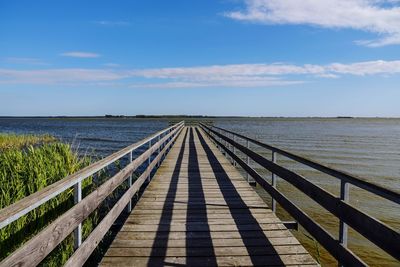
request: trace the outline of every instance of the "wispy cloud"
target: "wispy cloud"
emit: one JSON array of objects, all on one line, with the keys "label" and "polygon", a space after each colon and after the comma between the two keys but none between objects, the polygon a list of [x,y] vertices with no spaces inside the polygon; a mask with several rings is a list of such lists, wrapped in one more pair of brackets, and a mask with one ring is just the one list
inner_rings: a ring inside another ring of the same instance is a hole
[{"label": "wispy cloud", "polygon": [[168,68],[136,69],[128,70],[108,68],[104,69],[77,69],[73,68],[63,69],[24,70],[0,69],[0,83],[29,84],[76,84],[95,83],[99,85],[116,84],[124,87],[143,88],[216,88],[220,87],[239,88],[286,86],[325,79],[339,78],[343,76],[367,76],[378,75],[382,76],[395,75],[400,75],[400,60],[389,61],[377,60],[375,61],[355,62],[350,64],[334,63],[324,65],[308,64],[300,65],[279,63],[271,64],[247,64],[202,66],[196,67]]},{"label": "wispy cloud", "polygon": [[228,78],[212,79],[204,81],[178,81],[168,82],[146,83],[137,83],[129,85],[130,88],[158,88],[162,89],[175,88],[236,88],[252,88],[261,87],[282,86],[286,86],[290,85],[301,84],[305,81],[297,80],[287,80],[276,78],[270,78],[266,77],[262,78],[254,77],[255,78],[243,77],[238,77],[240,78],[232,79]]},{"label": "wispy cloud", "polygon": [[20,70],[0,69],[0,83],[21,84],[56,84],[71,83],[69,84],[77,83],[113,81],[120,80],[130,76],[121,72],[119,73],[107,70],[95,69],[53,69],[31,70]]},{"label": "wispy cloud", "polygon": [[129,22],[125,21],[113,21],[105,20],[101,20],[99,21],[95,21],[92,23],[104,26],[129,26],[130,24]]},{"label": "wispy cloud", "polygon": [[49,63],[43,61],[43,60],[36,58],[18,57],[9,57],[4,60],[7,62],[13,64],[30,65],[49,65]]},{"label": "wispy cloud", "polygon": [[61,54],[61,56],[69,57],[82,58],[96,58],[101,57],[101,55],[96,53],[88,52],[76,51],[72,51],[70,52],[66,52]]},{"label": "wispy cloud", "polygon": [[359,44],[371,47],[378,47],[388,45],[400,44],[400,1],[396,0],[289,0],[243,0],[245,5],[245,9],[237,11],[226,12],[225,16],[236,20],[267,24],[275,24],[312,25],[327,28],[346,28],[360,30],[377,34],[379,36],[374,40],[361,40],[355,41]]},{"label": "wispy cloud", "polygon": [[113,68],[120,67],[120,64],[114,63],[105,63],[102,65],[108,67]]}]

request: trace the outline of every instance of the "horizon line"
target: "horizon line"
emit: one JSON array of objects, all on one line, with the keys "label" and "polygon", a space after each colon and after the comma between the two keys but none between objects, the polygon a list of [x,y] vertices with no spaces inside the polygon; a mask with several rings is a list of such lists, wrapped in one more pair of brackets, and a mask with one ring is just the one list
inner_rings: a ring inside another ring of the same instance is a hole
[{"label": "horizon line", "polygon": [[156,114],[152,115],[148,114],[128,115],[116,115],[106,114],[104,115],[48,115],[38,116],[24,115],[20,116],[8,115],[0,115],[0,119],[7,118],[122,118],[181,118],[179,117],[188,118],[313,118],[336,119],[400,119],[400,117],[393,116],[256,116],[234,115],[189,115],[185,114],[175,115],[170,114],[166,115],[162,115]]}]

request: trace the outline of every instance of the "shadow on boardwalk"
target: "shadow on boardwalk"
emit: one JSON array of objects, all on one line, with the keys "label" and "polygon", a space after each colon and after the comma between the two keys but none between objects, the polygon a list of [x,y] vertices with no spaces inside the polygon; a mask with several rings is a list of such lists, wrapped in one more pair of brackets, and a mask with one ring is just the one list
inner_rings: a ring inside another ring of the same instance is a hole
[{"label": "shadow on boardwalk", "polygon": [[[274,250],[272,245],[264,233],[261,227],[248,208],[248,207],[236,189],[228,175],[224,170],[221,164],[214,154],[209,146],[206,142],[198,129],[196,127],[196,131],[201,144],[205,152],[215,175],[222,194],[226,202],[244,244],[252,261],[253,265],[268,265],[270,260],[272,265],[284,265],[277,252]],[[265,248],[269,247],[273,249],[271,255],[276,255],[276,257],[266,257],[264,258],[259,256],[259,249],[256,248],[261,247]],[[250,238],[248,235],[248,229],[245,225],[253,225],[254,229]],[[254,246],[254,239],[257,239],[257,246]],[[239,214],[237,211],[239,207],[242,207]],[[234,198],[235,205],[230,204]]]},{"label": "shadow on boardwalk", "polygon": [[[282,262],[258,223],[243,200],[225,171],[199,131],[198,129],[188,128],[184,134],[183,143],[179,152],[167,193],[167,200],[163,207],[159,225],[156,234],[148,263],[148,266],[183,266],[180,264],[166,262],[168,245],[168,242],[174,243],[169,239],[173,214],[173,207],[174,203],[183,203],[176,200],[179,177],[182,173],[182,164],[186,152],[188,155],[188,196],[186,213],[185,236],[186,249],[185,247],[186,266],[217,266],[217,257],[222,255],[216,255],[213,243],[212,232],[208,223],[207,210],[208,205],[206,201],[203,184],[200,172],[200,166],[198,156],[198,149],[204,149],[207,158],[216,177],[217,183],[235,224],[232,226],[237,228],[239,234],[245,247],[253,265],[284,265]],[[196,148],[195,136],[197,136],[201,146]],[[267,257],[263,251],[265,249],[269,251]],[[251,231],[249,231],[249,225],[251,225]],[[210,204],[210,206],[215,206],[215,204]]]}]

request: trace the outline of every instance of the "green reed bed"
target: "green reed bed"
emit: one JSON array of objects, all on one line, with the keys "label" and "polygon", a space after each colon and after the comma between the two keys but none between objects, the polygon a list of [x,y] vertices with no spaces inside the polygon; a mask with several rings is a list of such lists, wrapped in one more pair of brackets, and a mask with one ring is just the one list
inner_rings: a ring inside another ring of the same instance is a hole
[{"label": "green reed bed", "polygon": [[24,135],[10,134],[0,133],[0,151],[2,151],[12,149],[20,149],[28,146],[31,145],[43,144],[53,142],[57,140],[52,136],[50,135]]},{"label": "green reed bed", "polygon": [[[80,157],[71,149],[70,145],[58,142],[52,136],[12,135],[0,134],[0,209],[5,207],[69,175],[90,164],[90,157]],[[28,240],[61,214],[73,206],[73,189],[71,188],[22,217],[6,227],[0,230],[0,261],[22,244]],[[73,252],[73,237],[71,233],[42,263],[43,266],[61,266]],[[90,233],[97,221],[97,212],[83,222],[83,235],[84,239]],[[83,181],[83,197],[93,190],[92,177]]]}]

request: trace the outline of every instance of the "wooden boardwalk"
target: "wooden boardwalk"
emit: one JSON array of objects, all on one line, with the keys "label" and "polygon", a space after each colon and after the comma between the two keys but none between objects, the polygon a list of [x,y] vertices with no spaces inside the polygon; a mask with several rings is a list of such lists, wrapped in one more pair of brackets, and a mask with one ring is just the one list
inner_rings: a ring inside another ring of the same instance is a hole
[{"label": "wooden boardwalk", "polygon": [[198,127],[185,127],[142,196],[111,245],[102,261],[100,266],[250,266],[317,265],[315,261],[298,241],[275,215],[253,189]]}]

